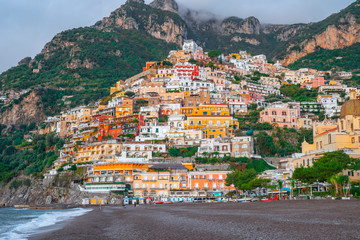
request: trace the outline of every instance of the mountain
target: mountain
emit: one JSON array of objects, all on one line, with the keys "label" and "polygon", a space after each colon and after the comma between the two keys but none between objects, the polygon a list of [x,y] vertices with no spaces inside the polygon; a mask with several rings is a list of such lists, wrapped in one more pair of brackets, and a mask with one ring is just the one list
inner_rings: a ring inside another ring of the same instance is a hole
[{"label": "mountain", "polygon": [[119,80],[127,78],[141,71],[142,67],[147,60],[161,60],[168,55],[169,50],[180,47],[184,39],[193,39],[206,50],[217,49],[227,53],[245,50],[258,54],[262,53],[273,59],[282,59],[286,65],[290,64],[310,53],[323,49],[336,49],[350,46],[360,41],[359,30],[359,12],[360,0],[358,0],[343,10],[317,23],[284,25],[261,24],[257,18],[253,17],[242,18],[232,17],[221,19],[213,14],[190,10],[177,5],[175,0],[156,0],[148,5],[142,0],[128,0],[125,4],[91,27],[73,29],[57,34],[34,59],[26,58],[20,61],[18,66],[12,68],[0,75],[0,91],[31,89],[36,94],[43,94],[36,98],[38,110],[42,113],[36,118],[29,113],[22,114],[14,108],[19,104],[26,108],[30,104],[28,109],[33,109],[32,103],[22,99],[16,103],[1,109],[0,123],[7,125],[11,124],[16,126],[34,121],[39,124],[43,119],[45,115],[52,115],[63,109],[93,102],[108,94],[109,87]]},{"label": "mountain", "polygon": [[323,49],[319,47],[315,52],[309,54],[302,58],[301,58],[288,66],[290,69],[309,68],[320,70],[324,70],[326,71],[334,69],[351,71],[360,69],[360,43],[356,43],[350,46],[340,49],[329,50],[327,49]]}]

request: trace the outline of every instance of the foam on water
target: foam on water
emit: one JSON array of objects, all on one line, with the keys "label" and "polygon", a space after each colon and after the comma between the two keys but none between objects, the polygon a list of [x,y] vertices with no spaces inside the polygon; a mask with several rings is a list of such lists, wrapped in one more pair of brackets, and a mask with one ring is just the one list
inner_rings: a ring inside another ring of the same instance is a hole
[{"label": "foam on water", "polygon": [[21,216],[24,218],[20,221],[18,221],[18,224],[10,227],[9,231],[2,233],[0,231],[0,239],[8,240],[19,239],[19,240],[26,239],[32,234],[46,232],[46,227],[50,227],[60,222],[68,220],[75,217],[80,216],[92,210],[90,209],[75,208],[77,209],[56,210],[52,210],[44,213],[40,212],[27,214]]}]

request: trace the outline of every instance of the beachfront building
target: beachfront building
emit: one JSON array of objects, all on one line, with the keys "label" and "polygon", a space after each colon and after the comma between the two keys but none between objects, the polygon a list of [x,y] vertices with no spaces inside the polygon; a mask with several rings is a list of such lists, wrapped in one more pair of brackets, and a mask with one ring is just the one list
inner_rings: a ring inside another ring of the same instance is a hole
[{"label": "beachfront building", "polygon": [[149,171],[134,174],[134,179],[133,183],[134,189],[134,196],[138,198],[143,197],[143,198],[150,197],[156,201],[167,201],[169,197],[169,191],[174,190],[188,189],[187,174],[188,169],[184,165],[180,164],[157,164],[149,167]]},{"label": "beachfront building", "polygon": [[205,191],[209,194],[213,194],[216,192],[221,192],[225,194],[226,193],[234,190],[236,189],[232,186],[226,186],[226,175],[231,172],[229,171],[196,171],[192,172],[188,172],[188,178],[189,186],[190,190],[200,190]]},{"label": "beachfront building", "polygon": [[114,163],[110,164],[95,164],[91,169],[87,171],[84,187],[86,192],[99,193],[108,193],[112,191],[131,192],[133,187],[132,188],[133,180],[133,175],[138,172],[145,171],[149,168],[147,164],[131,163]]}]

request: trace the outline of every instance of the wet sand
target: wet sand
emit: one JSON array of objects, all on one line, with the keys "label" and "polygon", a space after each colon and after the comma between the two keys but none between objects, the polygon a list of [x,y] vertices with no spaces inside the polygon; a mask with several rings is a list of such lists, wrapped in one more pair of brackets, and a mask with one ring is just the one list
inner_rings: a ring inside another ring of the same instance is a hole
[{"label": "wet sand", "polygon": [[360,239],[360,200],[345,201],[325,200],[304,200],[302,201],[285,201],[242,203],[179,204],[167,205],[141,205],[136,207],[128,206],[125,210],[121,207],[113,207],[107,206],[100,209],[96,208],[88,214],[78,217],[66,223],[62,229],[35,236],[29,239],[43,240],[54,239],[164,239],[274,239],[278,240],[287,239]]}]

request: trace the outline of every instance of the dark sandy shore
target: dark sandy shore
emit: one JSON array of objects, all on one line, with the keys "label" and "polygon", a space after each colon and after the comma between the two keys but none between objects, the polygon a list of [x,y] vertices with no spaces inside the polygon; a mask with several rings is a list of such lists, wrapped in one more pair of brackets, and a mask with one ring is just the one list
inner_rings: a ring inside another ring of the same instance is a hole
[{"label": "dark sandy shore", "polygon": [[101,211],[97,208],[91,212],[66,223],[62,229],[32,237],[31,239],[114,239],[273,239],[280,240],[285,239],[289,240],[298,239],[360,239],[360,201],[308,200],[306,201],[286,201],[243,203],[184,204],[140,206],[136,207],[128,206],[125,210],[121,207],[103,207]]}]

